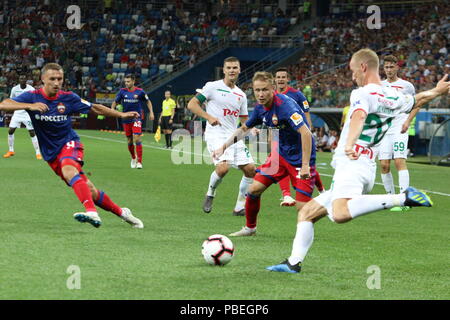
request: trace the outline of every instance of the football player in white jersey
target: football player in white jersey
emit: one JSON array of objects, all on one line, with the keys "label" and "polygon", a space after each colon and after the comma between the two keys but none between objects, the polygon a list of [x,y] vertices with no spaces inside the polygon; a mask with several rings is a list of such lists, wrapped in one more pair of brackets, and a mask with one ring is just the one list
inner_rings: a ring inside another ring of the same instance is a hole
[{"label": "football player in white jersey", "polygon": [[379,74],[379,60],[377,54],[370,49],[362,49],[352,55],[350,66],[353,79],[359,87],[351,92],[349,117],[344,126],[341,137],[334,155],[333,160],[335,171],[330,189],[307,203],[299,212],[297,230],[290,257],[281,263],[267,268],[272,271],[280,272],[299,273],[301,269],[301,265],[314,240],[314,229],[313,224],[326,215],[333,221],[337,223],[344,223],[363,215],[398,206],[419,206],[432,207],[432,202],[426,194],[412,187],[408,187],[402,194],[368,195],[374,184],[376,172],[375,153],[372,147],[377,146],[384,137],[393,119],[400,113],[408,112],[413,108],[419,108],[439,95],[448,94],[450,89],[450,83],[447,79],[447,75],[440,80],[435,88],[420,93],[414,96],[406,95],[395,89],[382,86]]},{"label": "football player in white jersey", "polygon": [[[399,184],[401,193],[409,187],[409,172],[406,164],[408,140],[409,136],[407,132],[401,133],[402,126],[408,118],[408,114],[402,113],[395,117],[392,121],[392,123],[380,145],[378,157],[380,161],[381,169],[381,176],[384,187],[388,194],[395,194],[395,189],[393,177],[390,168],[391,160],[394,159],[395,166],[398,172]],[[413,84],[398,77],[398,72],[399,68],[397,58],[392,55],[384,56],[383,68],[386,75],[387,79],[382,81],[382,86],[394,88],[405,94],[415,95],[415,89]],[[404,206],[402,207],[394,207],[390,211],[405,211],[411,208]]]},{"label": "football player in white jersey", "polygon": [[[19,110],[14,112],[9,125],[8,138],[8,143],[9,149],[7,153],[2,156],[5,158],[9,158],[15,155],[14,148],[14,134],[16,129],[21,127],[22,122],[29,132],[32,142],[34,148],[36,153],[36,159],[41,160],[42,158],[39,147],[38,139],[37,139],[29,114],[24,110]],[[14,98],[18,96],[24,92],[29,91],[35,90],[34,87],[27,84],[26,75],[19,75],[19,84],[11,89],[10,98]]]},{"label": "football player in white jersey", "polygon": [[[188,102],[188,109],[198,116],[207,119],[207,124],[204,137],[210,154],[223,145],[236,129],[238,120],[243,125],[248,118],[247,103],[247,99],[246,95],[236,84],[240,71],[240,63],[238,59],[234,57],[229,57],[224,60],[223,68],[224,78],[217,81],[207,82],[200,92]],[[245,216],[245,197],[248,187],[252,184],[255,173],[255,167],[253,159],[243,141],[239,141],[230,148],[218,159],[212,159],[216,167],[210,177],[209,185],[203,205],[203,211],[207,213],[211,212],[214,198],[216,194],[216,189],[229,170],[230,166],[241,169],[244,174],[240,182],[238,198],[232,215]],[[206,103],[206,112],[201,107],[202,103]]]}]

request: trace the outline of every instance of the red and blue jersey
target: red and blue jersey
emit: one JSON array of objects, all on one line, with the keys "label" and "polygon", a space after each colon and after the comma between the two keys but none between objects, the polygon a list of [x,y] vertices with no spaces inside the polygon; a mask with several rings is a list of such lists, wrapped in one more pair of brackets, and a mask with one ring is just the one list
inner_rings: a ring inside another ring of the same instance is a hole
[{"label": "red and blue jersey", "polygon": [[[274,93],[272,106],[269,108],[259,104],[254,109],[245,125],[250,128],[260,124],[264,124],[269,127],[279,129],[279,153],[287,162],[296,167],[300,167],[302,163],[302,147],[301,134],[296,130],[305,125],[309,128],[304,113],[295,101],[287,96],[282,94]],[[312,142],[312,148],[309,166],[315,165],[316,156],[314,139],[311,136]]]},{"label": "red and blue jersey", "polygon": [[134,111],[138,112],[140,114],[140,118],[136,119],[122,119],[122,123],[131,123],[136,121],[140,121],[143,117],[143,109],[149,99],[147,95],[143,89],[136,87],[131,91],[127,88],[121,88],[117,94],[115,100],[116,103],[121,103],[123,107],[123,112],[127,112]]},{"label": "red and blue jersey", "polygon": [[39,102],[45,104],[49,107],[48,111],[42,114],[37,111],[28,111],[39,142],[40,149],[44,159],[47,161],[51,161],[55,159],[65,144],[71,141],[80,141],[79,137],[72,127],[71,114],[78,113],[88,113],[92,105],[90,102],[83,100],[76,94],[72,92],[59,91],[54,97],[48,97],[42,89],[25,92],[18,96],[11,99],[17,102],[24,103],[35,103]]},{"label": "red and blue jersey", "polygon": [[276,92],[286,95],[294,100],[299,106],[304,113],[309,112],[309,104],[306,98],[302,92],[291,87],[287,87],[285,91],[281,92]]}]

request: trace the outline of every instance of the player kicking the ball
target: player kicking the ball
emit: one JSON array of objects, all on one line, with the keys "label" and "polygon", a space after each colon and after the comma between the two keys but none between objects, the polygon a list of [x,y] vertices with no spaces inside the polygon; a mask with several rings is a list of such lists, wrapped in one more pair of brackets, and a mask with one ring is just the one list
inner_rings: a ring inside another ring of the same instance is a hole
[{"label": "player kicking the ball", "polygon": [[278,129],[273,131],[272,145],[276,145],[279,147],[273,147],[265,163],[258,168],[254,181],[249,188],[245,204],[246,224],[240,231],[230,234],[230,236],[251,236],[256,234],[257,216],[260,209],[261,195],[268,187],[288,176],[296,191],[296,204],[298,208],[310,201],[315,184],[315,144],[304,114],[296,102],[283,94],[274,93],[274,83],[272,74],[265,72],[256,72],[253,78],[253,89],[257,104],[248,121],[235,131],[227,141],[213,152],[213,158],[219,158],[231,146],[244,137],[249,129],[263,123],[268,127]]},{"label": "player kicking the ball", "polygon": [[101,226],[101,220],[97,212],[96,205],[103,209],[111,212],[118,216],[135,228],[143,228],[143,222],[132,215],[130,209],[120,207],[112,201],[106,193],[97,189],[82,171],[84,150],[78,135],[72,128],[70,115],[76,113],[85,113],[91,110],[98,114],[125,119],[136,118],[140,115],[136,112],[128,112],[124,113],[116,111],[99,104],[93,104],[82,99],[72,92],[67,92],[60,90],[64,80],[64,75],[62,67],[55,63],[48,63],[43,67],[41,75],[44,86],[40,89],[23,93],[19,96],[12,99],[6,99],[0,103],[0,110],[5,111],[26,110],[30,116],[36,132],[44,159],[56,174],[62,178],[73,190],[78,198],[85,208],[85,212],[75,213],[74,218],[81,222],[87,222],[96,227]]},{"label": "player kicking the ball", "polygon": [[447,76],[440,80],[435,88],[415,95],[406,95],[395,89],[388,87],[383,87],[379,75],[379,60],[377,54],[369,49],[362,49],[352,55],[350,66],[353,79],[360,88],[353,90],[350,100],[349,120],[345,122],[341,137],[335,152],[333,160],[335,171],[331,188],[308,203],[299,211],[297,229],[293,244],[291,256],[282,263],[268,267],[270,271],[296,273],[301,272],[301,265],[313,242],[314,236],[314,223],[326,215],[333,221],[337,223],[344,223],[364,215],[397,206],[420,206],[431,207],[432,203],[429,197],[424,193],[409,186],[404,193],[392,195],[367,195],[373,187],[376,173],[375,155],[372,147],[380,143],[395,117],[402,113],[410,112],[412,108],[419,108],[438,96],[449,92],[450,82],[446,82]]},{"label": "player kicking the ball", "polygon": [[[204,135],[208,150],[212,153],[216,149],[221,146],[236,129],[238,118],[243,125],[248,118],[247,103],[247,98],[244,92],[236,86],[240,69],[240,63],[238,59],[234,57],[229,57],[224,60],[223,70],[224,79],[212,82],[208,82],[198,94],[189,101],[188,106],[189,110],[198,116],[204,118],[208,121]],[[208,190],[203,205],[203,211],[207,213],[211,212],[214,198],[216,195],[216,189],[229,170],[230,165],[243,171],[244,175],[241,180],[239,188],[239,192],[235,207],[233,211],[233,215],[240,216],[244,215],[245,196],[247,192],[248,186],[252,183],[255,172],[254,162],[245,144],[241,141],[219,157],[213,160],[216,167],[210,177]],[[206,113],[200,106],[206,102]]]}]

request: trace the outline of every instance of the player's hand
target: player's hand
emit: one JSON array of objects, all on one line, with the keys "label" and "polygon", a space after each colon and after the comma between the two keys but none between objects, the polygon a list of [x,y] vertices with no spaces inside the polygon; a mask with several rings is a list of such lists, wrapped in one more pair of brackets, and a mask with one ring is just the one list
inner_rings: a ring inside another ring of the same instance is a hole
[{"label": "player's hand", "polygon": [[121,114],[121,118],[124,119],[136,119],[140,118],[140,114],[138,112],[134,111],[129,111],[131,112],[126,112]]},{"label": "player's hand", "polygon": [[250,130],[251,135],[256,136],[259,134],[260,134],[261,130],[255,127]]},{"label": "player's hand", "polygon": [[173,120],[171,119],[169,119],[169,124],[172,124],[173,122]]},{"label": "player's hand", "polygon": [[37,111],[41,113],[44,113],[48,111],[49,109],[47,105],[43,103],[38,102],[33,104],[32,104],[28,106],[28,110],[33,111]]},{"label": "player's hand", "polygon": [[224,153],[226,148],[223,145],[221,148],[217,149],[214,151],[213,151],[212,155],[213,159],[218,160]]},{"label": "player's hand", "polygon": [[152,111],[149,116],[149,120],[154,120],[155,116],[154,118],[154,114]]},{"label": "player's hand", "polygon": [[211,126],[221,125],[220,121],[216,118],[214,117],[210,117],[209,116],[208,121]]},{"label": "player's hand", "polygon": [[448,94],[450,93],[450,81],[446,81],[448,80],[448,74],[445,74],[442,78],[437,84],[435,88],[441,95]]},{"label": "player's hand", "polygon": [[299,172],[300,179],[305,180],[310,178],[310,169],[309,165],[302,165],[302,166]]},{"label": "player's hand", "polygon": [[401,131],[402,134],[406,133],[408,131],[410,124],[408,121],[405,121],[402,126]]},{"label": "player's hand", "polygon": [[346,146],[344,150],[345,153],[348,158],[352,160],[356,160],[360,157],[360,153],[356,152],[353,147]]}]

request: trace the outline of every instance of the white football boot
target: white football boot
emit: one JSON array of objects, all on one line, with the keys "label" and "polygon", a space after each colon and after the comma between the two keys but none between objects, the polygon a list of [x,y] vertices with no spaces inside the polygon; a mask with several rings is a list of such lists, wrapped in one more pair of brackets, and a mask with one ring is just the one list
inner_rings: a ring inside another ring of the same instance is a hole
[{"label": "white football boot", "polygon": [[142,169],[143,168],[142,163],[138,162],[137,161],[136,168],[138,169]]},{"label": "white football boot", "polygon": [[144,228],[144,225],[142,221],[134,216],[133,215],[131,212],[131,210],[127,208],[122,208],[122,214],[120,217],[125,221],[130,224],[133,228],[137,228],[140,229]]},{"label": "white football boot", "polygon": [[132,169],[135,168],[137,168],[137,159],[136,158],[131,160],[131,164],[130,165]]},{"label": "white football boot", "polygon": [[241,230],[230,234],[228,235],[234,237],[248,236],[252,236],[256,235],[256,227],[254,228],[249,228],[246,226],[244,226]]},{"label": "white football boot", "polygon": [[293,197],[286,195],[288,196],[284,196],[283,200],[280,204],[280,206],[295,206],[296,202],[296,200],[292,198]]},{"label": "white football boot", "polygon": [[93,226],[97,228],[101,226],[102,223],[100,217],[99,217],[97,212],[78,212],[73,215],[76,220],[82,223],[88,222],[89,223]]}]

